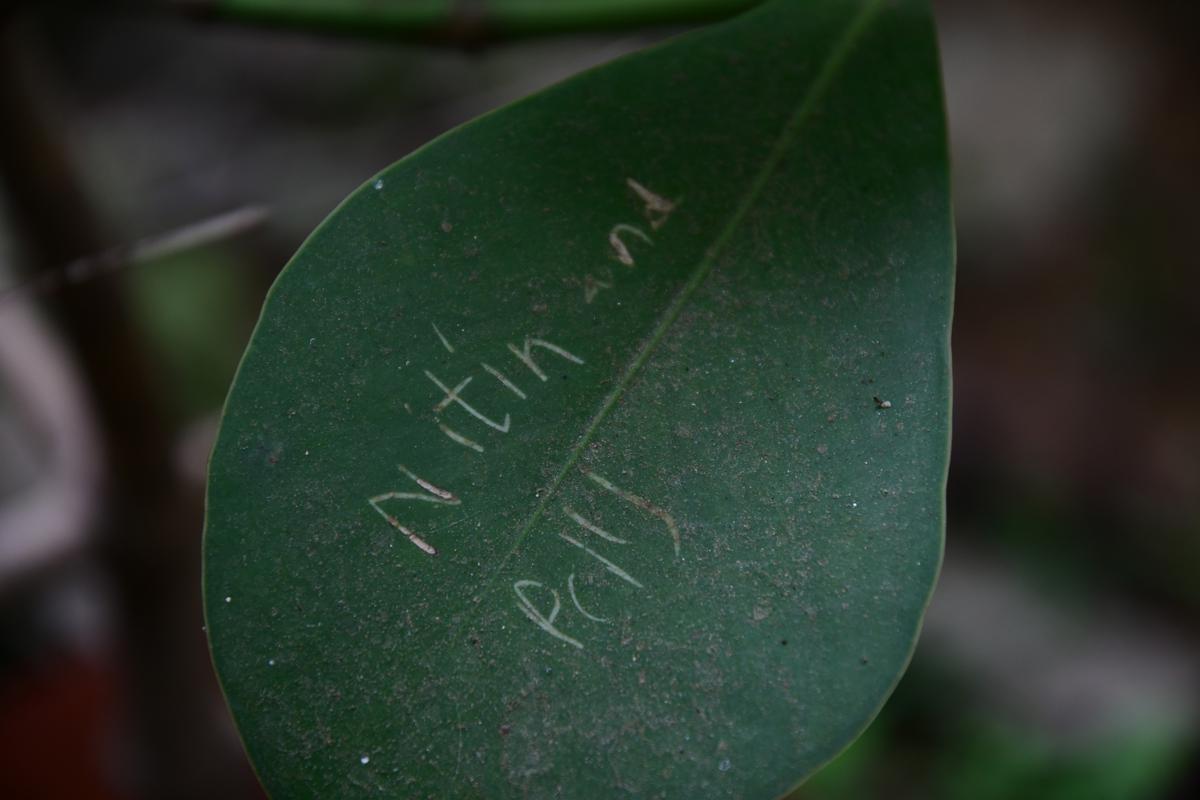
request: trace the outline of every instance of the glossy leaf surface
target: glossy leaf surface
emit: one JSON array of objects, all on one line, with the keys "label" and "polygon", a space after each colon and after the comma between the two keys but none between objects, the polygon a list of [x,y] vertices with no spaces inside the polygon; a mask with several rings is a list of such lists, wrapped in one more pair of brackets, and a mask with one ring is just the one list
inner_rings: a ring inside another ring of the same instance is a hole
[{"label": "glossy leaf surface", "polygon": [[232,390],[211,467],[205,552],[206,609],[215,664],[249,752],[275,797],[773,797],[785,792],[842,749],[872,718],[906,666],[940,562],[949,422],[949,327],[954,266],[946,146],[934,29],[925,2],[780,2],[593,71],[450,133],[364,184],[315,232],[276,282]]}]

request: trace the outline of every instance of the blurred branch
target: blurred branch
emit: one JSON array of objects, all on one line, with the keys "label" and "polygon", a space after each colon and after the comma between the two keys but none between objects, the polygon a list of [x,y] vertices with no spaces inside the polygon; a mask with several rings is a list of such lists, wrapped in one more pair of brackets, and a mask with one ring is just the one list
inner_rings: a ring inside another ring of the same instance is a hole
[{"label": "blurred branch", "polygon": [[518,38],[600,30],[624,30],[653,25],[707,22],[725,18],[755,6],[762,0],[559,0],[537,3],[522,0],[306,0],[166,0],[174,8],[197,17],[272,27],[310,30],[321,33],[397,39],[469,47]]},{"label": "blurred branch", "polygon": [[[99,554],[117,595],[121,657],[126,664],[131,723],[135,731],[136,796],[203,800],[228,795],[231,785],[240,785],[242,774],[231,760],[214,769],[213,754],[223,752],[228,742],[225,729],[219,728],[204,690],[209,684],[204,640],[199,630],[198,559],[202,497],[178,477],[173,458],[174,434],[160,395],[164,391],[145,337],[136,325],[119,281],[95,280],[85,284],[67,283],[44,300],[82,373],[103,449],[102,481],[105,501],[88,526],[99,544]],[[53,85],[39,68],[36,31],[23,23],[29,19],[0,14],[0,173],[11,202],[10,207],[35,275],[52,271],[111,246],[73,171],[61,125],[47,113],[46,95]],[[195,234],[167,238],[177,246]],[[160,240],[150,251],[168,246]]]},{"label": "blurred branch", "polygon": [[27,577],[64,558],[80,548],[97,509],[101,456],[96,428],[77,369],[66,351],[27,303],[12,303],[0,310],[0,380],[24,429],[33,433],[47,453],[36,483],[13,498],[6,499],[0,509],[0,598]]},{"label": "blurred branch", "polygon": [[44,295],[59,289],[68,284],[77,284],[122,268],[150,262],[234,237],[260,226],[269,215],[265,207],[247,206],[156,236],[140,240],[131,245],[112,248],[101,253],[76,259],[63,268],[45,270],[37,276],[0,291],[0,306],[19,297],[34,297]]}]

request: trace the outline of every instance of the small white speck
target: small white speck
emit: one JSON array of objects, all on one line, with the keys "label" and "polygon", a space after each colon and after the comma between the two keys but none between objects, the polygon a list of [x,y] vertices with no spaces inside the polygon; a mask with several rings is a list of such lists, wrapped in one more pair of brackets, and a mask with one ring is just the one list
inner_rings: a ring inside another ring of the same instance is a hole
[{"label": "small white speck", "polygon": [[307,456],[311,453],[310,452],[309,450],[305,450],[305,456]]},{"label": "small white speck", "polygon": [[231,596],[226,596],[224,599],[225,603],[231,603],[232,599]]},{"label": "small white speck", "polygon": [[718,767],[720,771],[724,772],[728,771],[732,767],[731,763],[729,759],[724,759],[719,763]]},{"label": "small white speck", "polygon": [[383,179],[377,179],[373,185],[376,190],[381,190],[384,185]]},{"label": "small white speck", "polygon": [[268,660],[268,666],[271,667],[275,666],[275,661],[273,658]]},{"label": "small white speck", "polygon": [[370,760],[369,756],[365,755],[363,755],[360,759],[360,763],[364,765],[368,764]]},{"label": "small white speck", "polygon": [[857,508],[858,505],[857,502],[852,502],[852,504],[851,504],[853,508]]}]

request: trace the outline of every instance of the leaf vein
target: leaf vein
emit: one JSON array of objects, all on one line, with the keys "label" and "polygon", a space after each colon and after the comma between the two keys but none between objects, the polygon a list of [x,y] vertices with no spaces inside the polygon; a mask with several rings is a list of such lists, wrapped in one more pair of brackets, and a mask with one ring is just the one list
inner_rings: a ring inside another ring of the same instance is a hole
[{"label": "leaf vein", "polygon": [[733,213],[686,282],[678,291],[643,344],[589,422],[561,468],[551,481],[528,519],[517,532],[512,546],[498,564],[493,574],[497,577],[544,514],[550,502],[571,470],[578,462],[600,426],[631,385],[696,291],[709,275],[739,226],[752,209],[807,121],[827,91],[858,40],[883,6],[885,0],[866,0],[837,39],[809,88],[783,126],[765,161],[744,193]]}]

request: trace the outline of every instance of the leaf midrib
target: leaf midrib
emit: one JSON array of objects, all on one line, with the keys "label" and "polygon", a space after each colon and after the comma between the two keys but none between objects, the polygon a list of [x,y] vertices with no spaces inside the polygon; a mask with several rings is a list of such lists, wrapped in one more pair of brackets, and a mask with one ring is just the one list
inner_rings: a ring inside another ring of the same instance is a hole
[{"label": "leaf midrib", "polygon": [[766,159],[730,217],[687,280],[661,315],[650,336],[635,355],[616,384],[604,399],[560,469],[546,488],[533,512],[517,532],[512,546],[495,567],[492,579],[485,582],[480,595],[487,592],[544,514],[552,498],[581,457],[599,427],[629,388],[696,291],[709,275],[739,226],[757,201],[806,122],[832,83],[857,41],[881,9],[885,0],[866,0],[837,39],[805,95],[785,123]]}]

